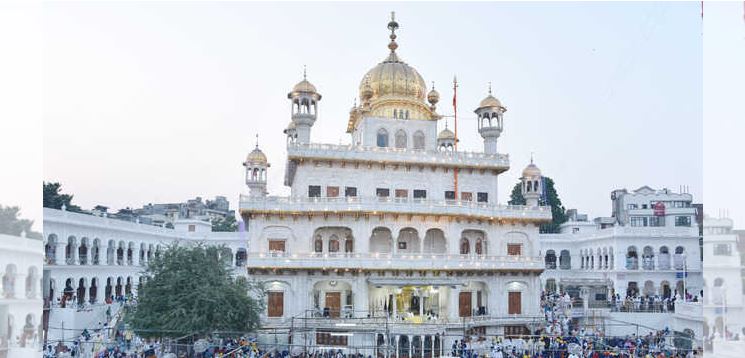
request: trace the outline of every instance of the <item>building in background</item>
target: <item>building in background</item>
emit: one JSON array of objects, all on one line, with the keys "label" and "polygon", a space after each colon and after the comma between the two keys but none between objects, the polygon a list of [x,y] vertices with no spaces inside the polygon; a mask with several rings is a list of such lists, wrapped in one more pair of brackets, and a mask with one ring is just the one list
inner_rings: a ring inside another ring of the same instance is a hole
[{"label": "building in background", "polygon": [[0,257],[2,281],[0,292],[0,357],[13,358],[21,358],[38,356],[41,348],[43,333],[41,328],[42,316],[42,295],[41,284],[42,240],[28,238],[24,236],[16,236],[0,234]]},{"label": "building in background", "polygon": [[[660,306],[665,300],[684,296],[684,291],[700,300],[703,283],[700,238],[701,232],[697,219],[699,212],[693,201],[692,195],[685,193],[676,193],[668,189],[657,190],[644,186],[636,190],[629,191],[625,189],[615,190],[611,193],[612,213],[611,217],[600,217],[590,221],[586,215],[578,214],[576,210],[568,210],[569,220],[562,225],[560,234],[540,234],[540,243],[546,271],[540,276],[546,292],[568,292],[577,303],[589,309],[597,309],[594,314],[604,314],[606,318],[623,319],[623,314],[610,311],[657,313],[668,311],[669,317],[648,315],[633,318],[633,322],[660,329],[668,326],[674,310]],[[628,297],[645,297],[645,304],[640,306],[623,304],[610,307],[614,294],[618,300],[623,301]],[[650,307],[647,303],[650,296],[659,304]],[[700,338],[703,329],[699,328],[692,331]],[[608,333],[625,334],[630,332],[612,331]]]},{"label": "building in background", "polygon": [[96,216],[103,216],[114,219],[139,223],[163,227],[173,228],[174,222],[180,219],[190,219],[211,222],[216,219],[222,219],[235,216],[235,211],[230,209],[229,201],[223,196],[216,196],[214,200],[208,200],[204,201],[200,196],[180,203],[150,203],[137,209],[126,208],[118,210],[116,213],[108,213],[108,207],[100,205],[96,206],[89,213]]}]

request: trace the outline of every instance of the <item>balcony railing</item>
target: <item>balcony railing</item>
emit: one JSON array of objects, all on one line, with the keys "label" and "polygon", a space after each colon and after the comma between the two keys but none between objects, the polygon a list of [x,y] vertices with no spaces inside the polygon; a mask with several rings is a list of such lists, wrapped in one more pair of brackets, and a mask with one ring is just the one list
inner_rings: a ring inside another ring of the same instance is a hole
[{"label": "balcony railing", "polygon": [[291,213],[296,212],[349,212],[386,213],[473,216],[497,219],[517,219],[550,220],[552,216],[550,208],[545,206],[533,207],[518,205],[504,205],[462,200],[438,200],[380,197],[279,197],[273,196],[262,198],[256,198],[240,195],[240,209],[254,211]]},{"label": "balcony railing", "polygon": [[311,144],[290,144],[287,148],[289,159],[296,158],[307,158],[350,161],[367,161],[395,163],[463,167],[505,170],[509,169],[509,156],[505,154],[490,154],[475,152],[457,152],[416,150],[403,148],[324,144],[315,143]]},{"label": "balcony railing", "polygon": [[247,268],[280,268],[291,267],[335,269],[355,269],[364,268],[387,269],[526,269],[543,269],[542,257],[513,256],[492,256],[416,253],[411,254],[389,253],[293,253],[274,252],[270,253],[249,253],[246,264]]}]

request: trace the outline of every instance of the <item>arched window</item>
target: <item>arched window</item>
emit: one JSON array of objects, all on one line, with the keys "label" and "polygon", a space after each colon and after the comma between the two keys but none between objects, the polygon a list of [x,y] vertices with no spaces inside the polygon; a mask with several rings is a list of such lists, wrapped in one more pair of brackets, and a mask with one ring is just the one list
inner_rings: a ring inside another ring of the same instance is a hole
[{"label": "arched window", "polygon": [[554,250],[549,250],[546,252],[545,261],[546,269],[556,269],[556,255]]},{"label": "arched window", "polygon": [[637,251],[636,247],[632,246],[630,246],[627,250],[626,258],[627,262],[626,263],[626,269],[633,270],[639,269],[638,268],[638,258]]},{"label": "arched window", "polygon": [[337,236],[336,235],[332,235],[329,241],[329,252],[338,252],[340,248],[340,244]]},{"label": "arched window", "polygon": [[345,250],[343,250],[347,253],[352,253],[353,251],[353,241],[352,237],[348,236],[345,241]]},{"label": "arched window", "polygon": [[317,253],[321,253],[323,250],[323,243],[322,239],[319,234],[318,236],[316,236],[314,243],[314,251]]},{"label": "arched window", "polygon": [[388,147],[388,132],[383,128],[382,128],[378,130],[377,135],[377,146],[380,147]]},{"label": "arched window", "polygon": [[466,238],[462,238],[461,240],[460,249],[460,254],[469,254],[470,250],[470,246],[468,241]]},{"label": "arched window", "polygon": [[395,135],[395,147],[398,148],[406,148],[407,146],[407,137],[406,133],[402,130],[398,130]]},{"label": "arched window", "polygon": [[420,131],[416,131],[413,136],[413,149],[421,150],[425,149],[425,138],[424,133]]},{"label": "arched window", "polygon": [[571,269],[571,259],[570,252],[567,250],[562,250],[560,253],[559,261],[560,269],[566,270]]}]

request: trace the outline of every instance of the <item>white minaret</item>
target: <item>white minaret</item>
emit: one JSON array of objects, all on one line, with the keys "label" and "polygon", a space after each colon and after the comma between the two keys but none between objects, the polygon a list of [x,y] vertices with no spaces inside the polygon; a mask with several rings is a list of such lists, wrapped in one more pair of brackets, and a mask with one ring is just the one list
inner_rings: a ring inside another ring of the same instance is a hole
[{"label": "white minaret", "polygon": [[306,79],[306,72],[304,69],[303,80],[295,85],[290,93],[288,93],[288,99],[290,99],[292,104],[292,121],[294,125],[294,132],[295,142],[301,144],[306,144],[310,143],[310,130],[317,118],[317,107],[321,97],[314,86]]},{"label": "white minaret", "polygon": [[246,160],[243,164],[246,169],[246,184],[249,189],[249,193],[250,197],[266,197],[267,193],[267,170],[270,166],[264,153],[259,149],[258,142],[258,135],[255,149],[249,153]]},{"label": "white minaret", "polygon": [[481,101],[479,107],[474,111],[477,115],[478,131],[484,139],[484,153],[489,154],[497,154],[497,140],[503,129],[503,115],[506,110],[498,99],[491,95],[491,84],[489,84],[489,95]]},{"label": "white minaret", "polygon": [[542,184],[542,178],[540,169],[533,163],[533,159],[531,154],[531,163],[523,170],[521,179],[522,185],[522,194],[526,201],[526,206],[531,207],[535,207],[539,205],[539,200],[543,191]]}]

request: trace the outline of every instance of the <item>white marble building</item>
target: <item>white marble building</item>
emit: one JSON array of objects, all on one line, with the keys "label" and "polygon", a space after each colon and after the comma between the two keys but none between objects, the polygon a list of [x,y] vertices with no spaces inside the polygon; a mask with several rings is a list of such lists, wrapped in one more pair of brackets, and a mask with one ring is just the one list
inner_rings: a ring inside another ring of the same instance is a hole
[{"label": "white marble building", "polygon": [[0,292],[0,357],[15,358],[38,356],[41,345],[41,331],[40,327],[42,300],[41,282],[42,242],[36,239],[0,234],[0,263],[2,263],[2,286]]},{"label": "white marble building", "polygon": [[732,232],[733,224],[732,220],[724,218],[705,218],[704,223],[704,254],[706,258],[704,262],[704,314],[706,330],[709,335],[713,333],[723,337],[724,325],[731,334],[737,334],[745,340],[745,292],[743,288],[742,270],[743,266],[738,249],[737,235]]},{"label": "white marble building", "polygon": [[562,225],[560,234],[541,234],[540,245],[546,268],[541,278],[547,292],[559,289],[584,286],[590,290],[591,301],[605,301],[604,296],[614,293],[620,294],[622,298],[629,294],[654,295],[671,297],[684,290],[694,295],[699,294],[703,286],[701,253],[699,243],[699,228],[696,222],[696,209],[692,204],[692,195],[685,193],[675,193],[667,189],[655,190],[645,186],[634,191],[616,190],[612,192],[613,216],[589,221],[570,220]]},{"label": "white marble building", "polygon": [[[60,210],[45,208],[43,225],[44,241],[44,262],[42,286],[45,307],[49,308],[49,314],[47,340],[52,342],[60,338],[75,336],[85,328],[93,327],[102,320],[102,315],[106,309],[106,298],[135,294],[146,263],[164,247],[175,242],[190,243],[201,242],[228,247],[231,251],[236,274],[245,275],[244,268],[247,250],[245,234],[238,232],[211,232],[211,223],[192,219],[176,221],[173,229]],[[86,306],[80,311],[79,306]]]},{"label": "white marble building", "polygon": [[305,77],[287,96],[293,106],[287,130],[287,158],[284,183],[292,190],[287,198],[267,195],[267,158],[258,147],[245,160],[246,181],[251,193],[240,197],[240,212],[249,232],[248,275],[266,284],[267,308],[262,317],[263,326],[272,332],[263,337],[263,342],[296,349],[312,346],[339,347],[371,355],[382,355],[388,338],[394,356],[431,356],[449,353],[450,344],[470,331],[492,334],[514,334],[529,331],[538,321],[543,261],[539,253],[538,225],[551,220],[551,210],[537,205],[542,183],[539,169],[531,163],[523,173],[523,189],[529,205],[523,206],[499,205],[497,187],[498,176],[510,168],[509,157],[497,151],[497,140],[504,128],[505,107],[490,92],[475,111],[484,143],[483,153],[458,152],[454,132],[446,128],[438,133],[438,91],[428,89],[418,72],[398,57],[395,31],[399,25],[393,20],[387,25],[391,31],[388,56],[361,78],[359,89],[361,104],[352,108],[346,128],[351,137],[351,145],[312,143],[311,131],[316,119],[321,95]]}]

